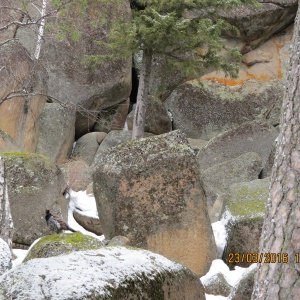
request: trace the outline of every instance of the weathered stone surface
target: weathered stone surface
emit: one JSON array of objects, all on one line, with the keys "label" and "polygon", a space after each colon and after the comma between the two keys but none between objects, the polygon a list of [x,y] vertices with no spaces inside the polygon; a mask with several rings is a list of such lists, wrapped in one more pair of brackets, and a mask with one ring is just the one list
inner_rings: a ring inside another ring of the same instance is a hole
[{"label": "weathered stone surface", "polygon": [[197,159],[201,170],[205,170],[215,165],[237,157],[248,152],[257,152],[261,158],[263,166],[267,160],[273,147],[273,144],[278,135],[278,133],[275,128],[264,122],[254,121],[252,122],[247,122],[233,129],[226,131],[213,139],[203,148],[197,153]]},{"label": "weathered stone surface", "polygon": [[93,162],[95,156],[100,144],[106,136],[107,134],[104,132],[92,132],[87,134],[86,134],[76,141],[76,143],[72,156],[74,158],[80,159],[84,161],[89,165]]},{"label": "weathered stone surface", "polygon": [[250,181],[258,179],[260,173],[262,169],[262,162],[260,157],[258,153],[253,152],[249,152],[239,156],[236,158],[217,164],[216,164],[202,172],[202,177],[209,207],[213,205],[217,196],[226,193],[230,185],[236,183]]},{"label": "weathered stone surface", "polygon": [[108,243],[108,246],[126,246],[130,245],[130,241],[127,237],[119,236],[115,236],[117,237],[113,237]]},{"label": "weathered stone surface", "polygon": [[36,243],[31,247],[28,253],[23,262],[25,262],[35,258],[44,258],[67,254],[77,251],[90,250],[100,249],[103,245],[101,241],[91,236],[85,235],[81,233],[61,233],[59,234],[54,234],[43,237]]},{"label": "weathered stone surface", "polygon": [[[163,103],[158,99],[154,97],[150,97],[147,108],[146,112],[145,129],[146,132],[152,133],[157,135],[169,132],[173,129],[172,128],[171,120]],[[128,129],[132,131],[133,124],[134,110],[132,110],[128,116],[127,119]]]},{"label": "weathered stone surface", "polygon": [[[93,165],[97,165],[101,157],[105,151],[111,148],[126,142],[131,141],[132,135],[132,131],[125,131],[116,130],[109,132],[100,145],[94,159]],[[145,137],[148,137],[153,135],[149,133],[145,133]]]},{"label": "weathered stone surface", "polygon": [[71,153],[74,140],[75,136],[75,110],[68,108],[64,107],[60,104],[56,103],[47,103],[41,115],[40,122],[40,130],[38,142],[36,152],[44,155],[50,158],[54,162],[59,164],[65,162]]},{"label": "weathered stone surface", "polygon": [[[0,276],[7,271],[12,267],[12,254],[10,248],[6,242],[1,238],[0,239]],[[1,299],[1,295],[0,293],[0,297]]]},{"label": "weathered stone surface", "polygon": [[[59,40],[56,36],[57,28],[51,28],[51,26],[46,26],[45,35],[46,37],[42,46],[40,56],[40,60],[48,71],[49,75],[49,95],[75,108],[78,112],[76,116],[76,139],[91,131],[96,121],[98,114],[101,110],[112,106],[127,100],[129,96],[131,88],[131,59],[116,60],[108,62],[104,60],[95,66],[90,63],[83,63],[83,59],[89,55],[103,55],[108,54],[106,46],[102,46],[96,41],[103,41],[107,40],[110,29],[110,24],[117,17],[127,19],[130,17],[130,8],[129,1],[125,0],[124,1],[100,3],[102,1],[97,1],[90,4],[87,13],[80,16],[78,14],[67,11],[70,22],[80,29],[81,34],[80,39],[76,42],[70,38],[63,40]],[[28,49],[31,54],[34,52],[34,48],[37,35],[32,29],[24,28],[20,28],[17,32],[17,36],[23,45]],[[46,24],[51,25],[59,22],[60,18],[54,17],[47,19]],[[103,22],[104,18],[102,14],[107,14],[107,22]],[[95,29],[94,26],[97,22],[100,28]],[[99,20],[104,23],[100,27]]]},{"label": "weathered stone surface", "polygon": [[[251,46],[231,41],[228,46],[236,46],[242,51],[248,52],[243,57],[244,64],[240,69],[237,78],[233,79],[225,76],[224,72],[220,71],[216,72],[217,71],[210,72],[201,77],[201,81],[210,81],[226,85],[228,88],[232,87],[232,90],[239,89],[243,90],[251,95],[259,94],[259,87],[263,85],[263,89],[268,88],[269,83],[272,87],[271,88],[282,90],[278,95],[279,99],[278,104],[274,107],[266,107],[263,111],[264,115],[273,125],[278,123],[278,113],[280,109],[281,98],[283,92],[290,55],[289,49],[291,44],[293,33],[293,24],[283,31],[273,36],[257,48],[252,50]],[[277,83],[279,87],[275,87]],[[213,84],[211,88],[215,88]]]},{"label": "weathered stone surface", "polygon": [[198,274],[205,274],[208,270],[212,260],[216,257],[216,248],[207,212],[206,202],[195,158],[194,152],[190,147],[186,138],[179,130],[167,134],[126,143],[106,151],[99,160],[93,176],[95,198],[97,202],[99,217],[104,230],[105,237],[109,239],[117,235],[128,236],[133,246],[146,248],[186,265]]},{"label": "weathered stone surface", "polygon": [[6,30],[1,30],[0,33],[0,41],[3,42],[13,38],[15,34],[17,27],[18,26],[13,23],[14,22],[21,19],[22,15],[21,11],[12,8],[18,8],[17,1],[11,0],[1,0],[0,15],[0,28],[4,27],[10,24]]},{"label": "weathered stone surface", "polygon": [[[38,94],[47,94],[47,75],[46,71],[38,62],[31,59],[26,49],[19,43],[14,41],[5,44],[0,47],[0,116],[0,150],[5,151],[19,150],[24,151],[34,152],[37,144],[39,129],[39,118],[46,101],[46,97]],[[9,96],[20,95],[16,97],[13,97],[1,103],[1,100]],[[34,96],[30,95],[32,93],[37,94]],[[23,95],[28,93],[29,95]]]},{"label": "weathered stone surface", "polygon": [[105,132],[107,133],[113,130],[122,130],[124,127],[128,113],[130,103],[130,99],[128,97],[128,99],[114,106],[101,110],[99,113],[97,121],[93,129],[93,131]]},{"label": "weathered stone surface", "polygon": [[144,250],[130,250],[123,247],[109,247],[97,250],[83,251],[76,252],[63,256],[32,260],[17,267],[0,277],[0,298],[11,299],[13,294],[16,298],[41,300],[48,299],[72,300],[81,299],[93,300],[110,299],[118,300],[131,299],[150,299],[155,300],[159,299],[172,300],[176,299],[197,300],[206,300],[203,287],[198,277],[188,269],[157,254]]},{"label": "weathered stone surface", "polygon": [[[272,35],[277,33],[289,26],[294,20],[297,12],[298,0],[277,0],[269,2],[264,0],[260,0],[260,7],[255,9],[250,6],[243,5],[228,11],[222,11],[221,16],[239,29],[239,38],[247,42],[253,48],[265,41],[269,39]],[[232,35],[236,37],[236,34]]]},{"label": "weathered stone surface", "polygon": [[57,215],[62,215],[66,220],[67,205],[61,193],[64,184],[60,170],[44,156],[22,152],[2,152],[0,155],[5,159],[7,176],[6,177],[8,188],[8,194],[10,201],[11,211],[15,229],[13,242],[20,244],[30,245],[33,241],[49,232],[44,217],[46,208],[50,209]]},{"label": "weathered stone surface", "polygon": [[[233,257],[231,262],[229,262],[229,253],[241,253],[239,254],[255,253],[259,253],[259,243],[263,221],[264,219],[265,207],[268,197],[270,177],[260,180],[258,179],[253,181],[236,184],[230,186],[227,198],[227,208],[232,216],[232,219],[228,222],[227,227],[228,236],[227,243],[223,256],[223,259],[231,269],[236,265],[243,267],[248,267],[251,263],[247,263],[245,258],[244,260]],[[252,261],[252,258],[247,261]]]},{"label": "weathered stone surface", "polygon": [[70,187],[75,191],[86,190],[87,186],[92,183],[92,178],[91,169],[89,165],[85,162],[81,160],[70,160],[69,162],[59,165],[59,167],[62,171],[65,178],[65,182],[68,182]]},{"label": "weathered stone surface", "polygon": [[79,210],[74,210],[73,212],[73,216],[77,223],[85,229],[99,236],[103,234],[103,230],[100,223],[99,218],[97,218],[85,215],[86,214],[81,214]]},{"label": "weathered stone surface", "polygon": [[252,267],[244,273],[243,276],[239,282],[232,290],[228,298],[228,300],[251,300],[252,290],[253,292],[254,279],[257,268],[253,267]]},{"label": "weathered stone surface", "polygon": [[188,138],[189,143],[192,148],[195,152],[196,153],[205,146],[207,145],[208,141],[198,139],[194,139]]},{"label": "weathered stone surface", "polygon": [[191,81],[183,84],[176,88],[168,98],[165,103],[166,107],[170,110],[174,117],[173,125],[174,129],[180,129],[186,133],[188,137],[198,139],[208,140],[227,130],[231,129],[248,121],[252,121],[258,118],[263,120],[267,119],[275,119],[278,124],[281,101],[283,93],[283,86],[281,82],[277,81],[269,82],[264,84],[253,81],[248,81],[240,85],[233,87],[222,84],[205,81],[200,83],[196,81]]},{"label": "weathered stone surface", "polygon": [[230,294],[232,287],[229,285],[224,276],[222,273],[217,273],[211,277],[210,281],[205,281],[207,282],[203,283],[204,289],[206,294],[216,295],[220,295],[226,297]]}]

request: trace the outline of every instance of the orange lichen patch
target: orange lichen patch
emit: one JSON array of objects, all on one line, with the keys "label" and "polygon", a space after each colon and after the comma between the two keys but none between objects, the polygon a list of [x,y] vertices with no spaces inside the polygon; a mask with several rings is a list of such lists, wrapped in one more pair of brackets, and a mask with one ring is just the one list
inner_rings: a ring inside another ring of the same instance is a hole
[{"label": "orange lichen patch", "polygon": [[241,79],[223,78],[211,77],[208,77],[200,79],[204,81],[209,81],[216,82],[222,84],[224,84],[230,86],[242,85],[246,79]]},{"label": "orange lichen patch", "polygon": [[280,51],[283,47],[284,45],[281,43],[275,43],[276,49],[277,49],[278,57],[277,73],[277,76],[280,80],[282,77],[283,76],[281,67],[282,63],[280,55]]},{"label": "orange lichen patch", "polygon": [[[202,77],[199,81],[210,81],[229,86],[235,86],[242,85],[246,81],[250,79],[260,82],[267,82],[271,80],[283,78],[283,74],[282,67],[283,69],[282,55],[281,50],[285,47],[286,43],[281,40],[276,39],[263,46],[261,51],[269,52],[272,53],[271,60],[264,63],[256,63],[250,66],[243,65],[239,73],[237,78],[227,78],[223,72],[213,72]],[[255,49],[253,55],[257,55],[255,53]]]}]

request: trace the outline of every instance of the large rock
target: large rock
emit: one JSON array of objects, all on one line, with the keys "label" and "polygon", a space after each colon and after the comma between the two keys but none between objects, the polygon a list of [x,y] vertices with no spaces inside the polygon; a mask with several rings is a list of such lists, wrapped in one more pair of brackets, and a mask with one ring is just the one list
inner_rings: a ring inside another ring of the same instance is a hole
[{"label": "large rock", "polygon": [[[12,41],[5,44],[0,47],[0,111],[0,151],[16,151],[14,150],[34,152],[37,145],[39,130],[39,117],[43,110],[44,105],[46,101],[46,97],[40,94],[47,95],[47,72],[38,62],[31,59],[29,53],[19,42]],[[12,97],[1,103],[7,96]]]},{"label": "large rock", "polygon": [[[247,52],[243,57],[243,64],[239,71],[237,78],[229,78],[223,71],[215,72],[217,71],[209,72],[201,77],[201,81],[207,81],[222,84],[226,86],[225,91],[231,91],[241,90],[243,95],[249,94],[250,99],[252,94],[254,101],[255,99],[255,95],[261,96],[260,87],[263,90],[269,89],[274,90],[276,98],[275,102],[277,103],[274,107],[271,105],[263,108],[262,113],[264,117],[270,121],[273,125],[278,123],[278,113],[280,109],[280,105],[284,88],[290,55],[289,49],[292,41],[293,33],[293,24],[279,33],[273,36],[266,42],[255,49],[249,45],[242,43],[231,42],[229,46],[235,45],[243,52]],[[211,84],[212,93],[215,87],[219,90],[218,85]],[[261,104],[257,103],[258,112],[261,108]],[[279,93],[276,92],[277,89]]]},{"label": "large rock", "polygon": [[107,134],[104,132],[92,132],[87,134],[86,134],[79,139],[77,141],[73,151],[72,156],[74,158],[80,159],[84,161],[89,165],[92,163],[99,147],[99,146]]},{"label": "large rock", "polygon": [[109,239],[117,235],[127,236],[133,245],[151,250],[183,264],[190,268],[197,274],[205,274],[208,270],[212,260],[216,257],[216,248],[207,212],[206,200],[203,191],[202,184],[198,170],[194,152],[190,147],[185,135],[179,131],[175,131],[168,134],[148,138],[123,144],[108,150],[99,159],[93,176],[95,197],[97,202],[99,217],[104,231],[105,237]]},{"label": "large rock", "polygon": [[188,269],[157,254],[142,250],[131,250],[121,247],[110,247],[95,250],[76,252],[63,256],[32,260],[17,267],[0,277],[0,299],[9,299],[13,297],[20,299],[33,299],[37,300],[52,299],[66,300],[75,299],[105,300],[112,299],[116,300],[133,299],[150,299],[154,300],[161,299],[172,300],[177,299],[196,300],[206,300],[203,287],[198,277]]},{"label": "large rock", "polygon": [[101,241],[91,236],[86,235],[79,233],[62,233],[60,234],[54,234],[47,236],[43,237],[36,243],[31,247],[28,253],[23,262],[25,262],[35,258],[44,258],[56,256],[66,254],[77,251],[90,250],[100,249],[103,245]]},{"label": "large rock", "polygon": [[[129,1],[125,0],[116,2],[98,1],[89,4],[86,14],[76,14],[70,7],[65,11],[70,21],[74,26],[71,31],[75,32],[75,28],[79,28],[80,32],[80,38],[75,41],[71,38],[61,39],[60,40],[56,37],[59,21],[65,19],[60,16],[46,19],[45,38],[41,49],[40,60],[48,71],[49,77],[49,95],[77,110],[76,123],[76,140],[80,137],[91,130],[96,122],[98,114],[102,109],[112,106],[127,100],[131,90],[131,59],[122,59],[110,61],[103,61],[97,64],[89,63],[83,63],[83,59],[89,55],[103,55],[108,54],[107,47],[99,45],[98,41],[106,41],[110,31],[110,25],[117,17],[125,20],[130,17],[130,8]],[[17,32],[17,37],[26,47],[32,55],[36,47],[34,47],[37,35],[31,28],[20,28]],[[29,7],[31,14],[36,14],[33,8]],[[51,10],[50,4],[48,3],[49,10]]]},{"label": "large rock", "polygon": [[[268,2],[264,0],[260,0],[260,6],[255,9],[248,5],[241,5],[234,9],[227,11],[226,10],[222,11],[221,16],[239,29],[239,34],[238,38],[246,42],[253,48],[269,39],[272,35],[277,33],[284,29],[294,21],[296,15],[298,4],[298,0],[277,0]],[[232,36],[236,37],[236,33]]]},{"label": "large rock", "polygon": [[173,116],[173,125],[174,129],[180,129],[186,133],[189,138],[209,140],[214,137],[223,132],[238,126],[248,121],[252,121],[258,118],[263,119],[269,118],[275,119],[274,123],[279,122],[279,115],[283,90],[283,86],[281,82],[277,81],[269,82],[264,84],[253,81],[234,87],[222,84],[211,82],[207,80],[200,83],[197,81],[186,82],[175,89],[165,102],[166,106]]},{"label": "large rock", "polygon": [[85,214],[82,214],[80,210],[74,210],[73,212],[73,216],[77,223],[84,228],[84,229],[97,235],[100,236],[103,234],[103,230],[101,226],[100,219],[92,216],[89,216]]},{"label": "large rock", "polygon": [[6,177],[8,188],[8,194],[10,201],[11,211],[14,224],[14,242],[20,244],[30,245],[33,241],[49,232],[44,217],[46,207],[57,215],[62,214],[66,220],[67,204],[63,198],[62,191],[64,184],[59,169],[45,157],[37,154],[33,154],[22,152],[5,152],[0,154],[5,159],[6,165]]},{"label": "large rock", "polygon": [[36,152],[44,155],[50,158],[53,162],[60,163],[65,162],[71,153],[75,137],[75,110],[64,107],[60,104],[56,103],[47,103],[41,116],[40,121],[40,130],[38,142]]},{"label": "large rock", "polygon": [[71,160],[66,163],[59,165],[59,167],[61,170],[64,176],[65,180],[74,191],[77,191],[86,190],[89,185],[92,184],[92,178],[91,169],[89,165],[85,162],[79,159],[75,159],[77,160]]},{"label": "large rock", "polygon": [[202,176],[203,180],[208,203],[210,206],[213,205],[217,196],[226,193],[230,185],[241,182],[250,181],[258,179],[260,173],[262,169],[262,162],[260,157],[258,153],[253,152],[249,152],[239,156],[236,158],[217,164],[216,164],[202,172]]},{"label": "large rock", "polygon": [[257,269],[255,265],[253,265],[247,269],[238,283],[232,290],[228,298],[228,300],[251,300],[252,291],[253,291],[255,272],[256,274]]},{"label": "large rock", "polygon": [[[102,156],[105,151],[111,148],[126,142],[131,141],[132,137],[132,131],[125,131],[116,130],[109,132],[102,142],[101,143],[98,149],[94,159],[93,165],[97,165]],[[148,137],[154,135],[150,133],[145,133],[145,137]]]},{"label": "large rock", "polygon": [[[0,237],[0,276],[7,271],[12,268],[12,254],[10,248],[6,242],[2,239]],[[0,293],[0,297],[1,299],[1,295]]]},{"label": "large rock", "polygon": [[[264,217],[266,202],[267,204],[268,197],[270,178],[264,178],[266,179],[259,180],[259,179],[249,182],[240,183],[231,185],[229,189],[228,195],[226,200],[227,204],[227,208],[232,217],[226,227],[228,235],[227,244],[224,251],[223,259],[231,269],[236,265],[243,267],[248,267],[252,261],[253,263],[252,256],[246,260],[246,253],[254,254],[259,252],[259,244]],[[232,256],[234,253],[240,254],[240,257]],[[243,254],[245,258],[241,258]]]},{"label": "large rock", "polygon": [[226,297],[230,294],[232,287],[231,287],[222,273],[218,273],[214,275],[210,278],[210,279],[204,282],[203,283],[204,289],[206,294],[215,295],[221,295],[225,297]]},{"label": "large rock", "polygon": [[252,121],[254,122],[247,122],[231,130],[226,131],[213,139],[203,148],[197,153],[197,159],[201,170],[205,170],[213,166],[237,157],[248,152],[257,152],[261,158],[263,166],[267,160],[272,150],[273,144],[278,135],[278,133],[275,128],[264,122]]}]

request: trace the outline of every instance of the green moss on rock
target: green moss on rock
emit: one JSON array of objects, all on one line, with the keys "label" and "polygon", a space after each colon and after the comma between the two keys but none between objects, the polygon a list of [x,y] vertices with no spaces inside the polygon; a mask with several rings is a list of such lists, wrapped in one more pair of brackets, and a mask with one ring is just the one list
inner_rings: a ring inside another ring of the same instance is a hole
[{"label": "green moss on rock", "polygon": [[32,247],[24,260],[24,262],[28,261],[34,258],[42,258],[56,256],[63,254],[67,254],[74,251],[91,250],[99,249],[103,246],[101,242],[97,239],[91,236],[86,235],[79,233],[62,233],[60,234],[55,234],[43,237]]},{"label": "green moss on rock", "polygon": [[227,206],[232,216],[238,218],[247,219],[260,218],[264,215],[265,211],[265,206],[267,202],[269,189],[269,185],[270,179],[266,178],[261,180],[256,180],[249,182],[240,183],[231,185],[229,191],[227,199]]}]

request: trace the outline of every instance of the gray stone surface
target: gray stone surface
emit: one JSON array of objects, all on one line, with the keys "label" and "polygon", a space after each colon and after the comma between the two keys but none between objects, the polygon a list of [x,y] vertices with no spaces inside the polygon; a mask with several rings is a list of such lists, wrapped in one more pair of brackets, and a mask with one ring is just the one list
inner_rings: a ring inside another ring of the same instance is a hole
[{"label": "gray stone surface", "polygon": [[203,283],[204,289],[206,294],[215,295],[220,295],[225,297],[229,296],[230,293],[232,288],[228,283],[222,273],[217,273],[210,278],[210,280]]},{"label": "gray stone surface", "polygon": [[75,109],[67,108],[62,105],[58,103],[47,103],[44,108],[43,112],[40,119],[40,126],[39,137],[36,152],[44,155],[50,158],[54,162],[59,164],[65,162],[69,157],[71,153],[73,144],[75,137]]},{"label": "gray stone surface", "polygon": [[188,269],[157,254],[143,250],[130,250],[123,247],[106,247],[98,250],[80,251],[61,256],[32,260],[22,264],[0,277],[0,299],[10,299],[14,297],[18,299],[27,299],[42,300],[46,299],[73,300],[99,300],[150,299],[154,300],[159,299],[173,300],[177,299],[196,300],[205,300],[204,289],[198,277]]},{"label": "gray stone surface", "polygon": [[208,271],[212,260],[217,256],[215,243],[207,211],[206,201],[203,191],[202,184],[196,162],[194,152],[190,147],[185,135],[179,131],[174,131],[170,133],[125,143],[110,149],[103,154],[97,163],[93,176],[94,192],[98,208],[99,217],[106,238],[111,238],[117,235],[122,235],[129,238],[133,246],[142,247],[161,254],[185,265],[201,276]]},{"label": "gray stone surface", "polygon": [[244,123],[258,119],[264,120],[268,119],[271,124],[278,124],[283,93],[283,83],[277,80],[263,82],[259,82],[248,80],[242,84],[234,86],[220,84],[216,82],[206,81],[199,82],[195,81],[189,81],[177,87],[168,98],[165,103],[166,108],[174,115],[173,128],[183,130],[189,138],[208,140],[227,130],[234,128]]},{"label": "gray stone surface", "polygon": [[72,156],[73,158],[77,158],[82,160],[86,162],[86,163],[90,165],[93,161],[99,147],[99,146],[107,134],[104,132],[92,132],[86,134],[76,141],[76,143]]},{"label": "gray stone surface", "polygon": [[205,170],[215,165],[237,157],[248,152],[255,152],[259,154],[261,158],[263,167],[272,150],[273,144],[278,135],[278,133],[275,128],[264,122],[256,121],[251,122],[247,122],[233,129],[227,131],[223,133],[211,140],[209,142],[206,146],[199,151],[197,158],[199,164],[200,170]]},{"label": "gray stone surface", "polygon": [[231,220],[227,223],[227,229],[228,235],[227,244],[224,250],[223,259],[232,270],[236,264],[241,267],[248,267],[253,260],[251,256],[248,260],[229,255],[237,253],[241,255],[245,255],[248,253],[259,253],[259,244],[266,206],[269,190],[270,178],[260,179],[249,182],[234,184],[230,186],[226,201],[228,210],[232,216]]},{"label": "gray stone surface", "polygon": [[[269,39],[273,35],[284,29],[293,22],[296,15],[298,0],[279,0],[271,1],[259,0],[260,6],[255,9],[253,7],[245,5],[240,6],[232,10],[226,11],[222,11],[221,16],[225,17],[228,21],[239,29],[240,34],[239,38],[247,42],[253,48]],[[231,35],[229,32],[227,34]]]},{"label": "gray stone surface", "polygon": [[[66,12],[72,23],[79,28],[81,35],[78,41],[68,37],[59,40],[56,36],[57,28],[51,26],[59,22],[60,18],[55,16],[47,19],[46,22],[45,38],[42,44],[41,51],[39,59],[46,69],[49,75],[49,95],[77,110],[76,121],[76,140],[80,137],[91,130],[95,124],[98,113],[103,109],[115,105],[128,99],[131,88],[131,58],[127,59],[110,61],[103,61],[95,66],[90,63],[82,63],[86,55],[96,55],[107,54],[107,48],[96,43],[97,41],[107,39],[109,32],[109,23],[117,17],[121,17],[125,20],[130,17],[130,7],[129,2],[124,0],[117,3],[108,3],[104,4],[99,1],[92,3],[86,13],[79,16],[70,10]],[[16,36],[33,57],[37,36],[36,27],[24,27],[18,29]],[[101,29],[95,30],[92,25],[105,18],[100,13],[107,14],[107,22],[103,22]],[[31,4],[28,9],[35,19],[39,17]],[[51,9],[49,2],[48,9]]]},{"label": "gray stone surface", "polygon": [[14,225],[14,229],[13,243],[29,245],[38,238],[50,233],[44,218],[45,214],[45,209],[50,209],[56,215],[62,215],[65,220],[67,216],[67,205],[66,200],[62,197],[62,192],[65,184],[60,170],[50,160],[43,156],[36,154],[21,152],[15,153],[5,153],[1,154],[6,163],[6,177],[8,188],[8,194],[10,201],[11,212]]},{"label": "gray stone surface", "polygon": [[248,181],[251,181],[258,178],[260,173],[262,169],[262,162],[260,156],[255,152],[248,152],[237,157],[218,164],[216,164],[202,172],[202,176],[205,190],[207,197],[208,204],[212,206],[217,196],[226,193],[226,192],[231,184]]}]

